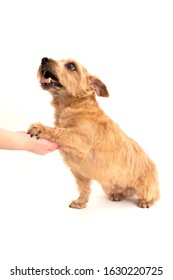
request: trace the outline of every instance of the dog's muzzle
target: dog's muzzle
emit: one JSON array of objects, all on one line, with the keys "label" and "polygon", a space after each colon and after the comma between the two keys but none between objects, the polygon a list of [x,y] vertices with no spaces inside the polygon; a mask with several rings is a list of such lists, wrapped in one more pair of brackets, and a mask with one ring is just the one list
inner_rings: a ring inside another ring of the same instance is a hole
[{"label": "dog's muzzle", "polygon": [[51,67],[50,62],[51,64],[51,59],[45,57],[41,59],[40,73],[41,77],[40,78],[40,82],[42,86],[42,87],[47,89],[52,87],[55,88],[62,88],[63,86],[59,81],[59,80],[51,71]]}]

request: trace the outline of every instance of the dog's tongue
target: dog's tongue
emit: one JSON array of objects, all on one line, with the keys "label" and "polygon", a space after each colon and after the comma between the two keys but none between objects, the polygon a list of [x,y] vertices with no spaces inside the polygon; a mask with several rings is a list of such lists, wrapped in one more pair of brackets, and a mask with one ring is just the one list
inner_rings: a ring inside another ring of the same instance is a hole
[{"label": "dog's tongue", "polygon": [[44,84],[42,83],[47,83],[56,82],[58,81],[51,78],[52,77],[48,78],[42,77],[41,76],[40,83]]},{"label": "dog's tongue", "polygon": [[44,77],[43,76],[40,80],[40,83],[50,83],[51,82],[51,78],[47,78],[47,79]]}]

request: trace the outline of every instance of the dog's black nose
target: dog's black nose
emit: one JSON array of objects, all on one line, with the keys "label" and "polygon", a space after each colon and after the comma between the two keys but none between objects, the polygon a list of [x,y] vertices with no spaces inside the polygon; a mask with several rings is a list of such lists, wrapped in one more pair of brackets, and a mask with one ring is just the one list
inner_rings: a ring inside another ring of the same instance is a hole
[{"label": "dog's black nose", "polygon": [[49,61],[50,63],[50,59],[46,57],[44,57],[44,59],[43,57],[41,61],[42,65],[46,65]]}]

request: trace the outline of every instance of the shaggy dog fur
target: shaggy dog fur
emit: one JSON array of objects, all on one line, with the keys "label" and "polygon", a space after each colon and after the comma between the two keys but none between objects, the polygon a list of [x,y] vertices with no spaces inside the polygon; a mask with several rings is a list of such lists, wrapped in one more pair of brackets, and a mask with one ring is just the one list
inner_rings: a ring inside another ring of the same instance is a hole
[{"label": "shaggy dog fur", "polygon": [[139,145],[132,139],[126,135],[116,123],[107,116],[99,106],[96,100],[96,95],[104,97],[109,96],[106,86],[96,76],[91,76],[85,68],[78,62],[72,59],[62,60],[58,61],[51,59],[43,58],[38,71],[41,87],[52,95],[52,104],[55,109],[55,127],[48,127],[39,123],[31,125],[28,131],[29,134],[52,141],[61,146],[60,152],[63,157],[65,162],[70,168],[76,180],[79,192],[79,198],[71,202],[70,207],[77,208],[85,208],[88,201],[90,193],[90,187],[92,180],[96,180],[102,187],[108,198],[113,201],[117,201],[135,194],[138,198],[138,206],[144,208],[150,207],[153,203],[159,199],[159,187],[156,166]]}]

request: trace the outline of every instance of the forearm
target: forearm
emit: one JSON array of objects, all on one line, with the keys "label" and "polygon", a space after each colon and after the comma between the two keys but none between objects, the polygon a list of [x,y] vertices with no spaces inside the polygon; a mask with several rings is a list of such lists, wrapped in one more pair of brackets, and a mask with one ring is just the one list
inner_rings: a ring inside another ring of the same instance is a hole
[{"label": "forearm", "polygon": [[19,133],[14,132],[3,129],[0,129],[0,149],[13,150],[25,150],[26,143],[23,141],[22,141],[23,139]]},{"label": "forearm", "polygon": [[38,139],[34,137],[31,138],[27,133],[23,131],[17,132],[12,132],[7,130],[1,129],[0,130],[0,149],[11,150],[19,150],[28,151],[36,154],[43,155],[60,148],[60,146],[50,142],[45,139]]}]

